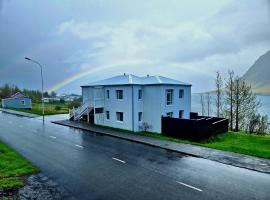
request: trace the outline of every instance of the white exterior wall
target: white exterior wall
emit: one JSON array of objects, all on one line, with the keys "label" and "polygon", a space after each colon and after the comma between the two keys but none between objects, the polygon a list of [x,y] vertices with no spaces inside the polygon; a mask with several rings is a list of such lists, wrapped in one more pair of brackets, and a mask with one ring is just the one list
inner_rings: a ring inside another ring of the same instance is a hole
[{"label": "white exterior wall", "polygon": [[149,125],[153,127],[148,131],[160,133],[161,131],[161,101],[162,97],[161,90],[162,86],[156,85],[151,85],[147,86],[143,86],[143,122],[147,123]]},{"label": "white exterior wall", "polygon": [[[161,133],[161,116],[165,116],[169,112],[173,112],[173,117],[178,118],[179,116],[179,110],[184,110],[184,118],[188,119],[190,118],[191,104],[191,86],[171,85],[146,85],[142,86],[138,85],[124,85],[120,86],[107,86],[95,88],[95,107],[104,107],[104,114],[95,114],[95,123],[101,125],[130,130],[139,131],[139,125],[144,122],[153,127],[148,131]],[[90,102],[90,104],[94,105],[94,87],[82,87],[83,103]],[[166,89],[173,89],[173,105],[166,105]],[[123,100],[116,99],[116,90],[123,90]],[[116,112],[123,112],[123,123],[116,120]],[[142,88],[142,100],[138,100],[138,90]],[[184,89],[184,97],[179,99],[179,90]],[[138,122],[138,113],[142,111],[142,122]],[[106,111],[110,111],[110,119],[106,120]],[[107,100],[106,91],[110,90],[110,98]],[[133,101],[131,100],[133,95]]]},{"label": "white exterior wall", "polygon": [[[180,110],[184,110],[184,113],[183,118],[188,119],[190,118],[191,104],[191,88],[190,86],[166,85],[164,86],[162,86],[162,90],[161,99],[162,100],[161,107],[162,112],[161,113],[162,116],[167,116],[168,111],[169,112],[173,112],[173,116],[174,118],[178,118],[179,116],[179,112]],[[169,89],[173,89],[173,104],[171,105],[167,105],[166,98],[166,90]],[[184,90],[184,94],[183,98],[179,98],[179,90],[182,89]]]},{"label": "white exterior wall", "polygon": [[[142,86],[134,85],[133,88],[133,101],[134,105],[132,106],[134,106],[133,110],[134,114],[134,131],[138,131],[140,130],[139,127],[142,123],[144,120],[144,113],[143,109],[144,99],[144,88]],[[140,101],[138,98],[138,92],[141,88],[142,92],[142,98]],[[142,112],[142,121],[140,122],[139,123],[138,114],[140,112]]]},{"label": "white exterior wall", "polygon": [[[101,125],[103,125],[112,127],[125,129],[132,130],[132,87],[130,86],[105,86],[104,89],[105,96],[104,117],[104,124]],[[117,99],[116,96],[116,90],[123,90],[123,99],[121,100]],[[116,112],[123,112],[123,122],[118,122],[116,116]],[[110,118],[108,121],[106,118],[106,111],[110,111]],[[110,97],[111,98],[107,99],[106,94],[106,90],[110,90]]]}]

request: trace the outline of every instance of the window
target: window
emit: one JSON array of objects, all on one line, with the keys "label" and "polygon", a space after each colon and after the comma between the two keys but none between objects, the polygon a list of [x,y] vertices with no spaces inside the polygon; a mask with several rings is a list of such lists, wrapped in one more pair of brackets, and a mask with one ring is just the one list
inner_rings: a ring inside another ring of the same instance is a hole
[{"label": "window", "polygon": [[106,90],[106,98],[109,99],[110,97],[110,91],[108,90]]},{"label": "window", "polygon": [[95,114],[100,114],[104,112],[104,109],[102,108],[95,108]]},{"label": "window", "polygon": [[179,118],[182,119],[184,114],[184,110],[179,110]]},{"label": "window", "polygon": [[173,89],[167,89],[166,92],[166,104],[168,105],[172,105],[173,103]]},{"label": "window", "polygon": [[141,122],[142,120],[142,112],[138,112],[138,121]]},{"label": "window", "polygon": [[25,105],[25,100],[21,100],[21,104],[24,105]]},{"label": "window", "polygon": [[121,100],[122,98],[123,100],[123,90],[116,90],[116,98]]},{"label": "window", "polygon": [[106,119],[109,120],[110,118],[110,111],[106,111]]},{"label": "window", "polygon": [[116,112],[116,117],[117,121],[122,122],[123,122],[123,112]]},{"label": "window", "polygon": [[167,115],[167,117],[173,117],[173,112],[169,112],[165,115]]},{"label": "window", "polygon": [[184,96],[184,91],[185,90],[181,89],[179,91],[179,98],[183,98]]},{"label": "window", "polygon": [[142,90],[140,88],[138,91],[138,99],[141,100],[142,98]]}]

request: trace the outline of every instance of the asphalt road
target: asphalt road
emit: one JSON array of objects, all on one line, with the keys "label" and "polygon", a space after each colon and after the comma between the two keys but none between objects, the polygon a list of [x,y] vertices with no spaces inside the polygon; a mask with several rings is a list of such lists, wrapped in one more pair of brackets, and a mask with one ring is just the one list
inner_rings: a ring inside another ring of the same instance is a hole
[{"label": "asphalt road", "polygon": [[141,199],[156,199],[197,199],[224,199],[228,200],[237,199],[270,199],[270,174],[266,174],[222,164],[209,160],[191,157],[157,148],[120,139],[57,125],[46,121],[44,128],[40,119],[31,119],[8,114],[0,112],[0,139],[9,144],[40,168],[43,173],[66,188],[72,195],[78,199],[126,199]]}]

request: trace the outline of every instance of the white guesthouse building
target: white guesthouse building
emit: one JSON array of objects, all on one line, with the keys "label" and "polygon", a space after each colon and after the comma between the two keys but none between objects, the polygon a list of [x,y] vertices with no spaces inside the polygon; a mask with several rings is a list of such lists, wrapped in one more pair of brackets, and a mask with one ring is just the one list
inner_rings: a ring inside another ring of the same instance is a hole
[{"label": "white guesthouse building", "polygon": [[124,74],[82,86],[82,91],[83,103],[81,107],[77,109],[73,109],[71,112],[71,119],[78,120],[86,115],[88,121],[92,120],[94,124],[107,126],[135,131],[139,131],[142,124],[147,124],[151,128],[147,131],[161,133],[161,116],[168,116],[176,118],[190,118],[191,104],[191,85],[183,82],[160,76],[150,76],[140,77],[132,75],[128,75]]}]

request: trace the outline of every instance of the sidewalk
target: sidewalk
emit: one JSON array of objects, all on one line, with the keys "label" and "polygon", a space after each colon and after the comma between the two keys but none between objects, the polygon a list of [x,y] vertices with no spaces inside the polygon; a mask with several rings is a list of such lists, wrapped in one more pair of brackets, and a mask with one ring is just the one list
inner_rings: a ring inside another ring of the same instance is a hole
[{"label": "sidewalk", "polygon": [[34,114],[30,113],[22,112],[9,109],[6,109],[0,108],[0,111],[5,112],[11,114],[22,116],[32,118],[39,117],[39,115]]},{"label": "sidewalk", "polygon": [[89,131],[107,135],[127,140],[144,144],[164,149],[181,153],[188,155],[207,159],[226,164],[257,171],[265,173],[270,173],[270,159],[265,159],[231,152],[227,152],[204,147],[197,146],[195,145],[178,143],[169,141],[161,140],[154,138],[133,134],[127,133],[123,131],[119,131],[110,129],[105,127],[101,127],[93,125],[83,122],[78,122],[66,120],[60,121],[54,121],[53,123]]}]

